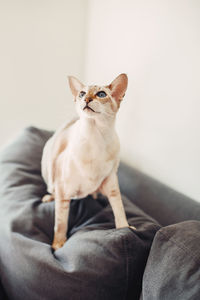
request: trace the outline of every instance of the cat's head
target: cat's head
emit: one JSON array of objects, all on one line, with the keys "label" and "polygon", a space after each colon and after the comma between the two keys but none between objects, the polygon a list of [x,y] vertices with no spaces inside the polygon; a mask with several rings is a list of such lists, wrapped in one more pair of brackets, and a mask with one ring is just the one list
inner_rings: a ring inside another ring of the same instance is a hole
[{"label": "cat's head", "polygon": [[106,86],[97,86],[99,85],[86,86],[83,84],[76,78],[72,76],[69,76],[69,83],[75,102],[77,111],[79,116],[83,116],[91,118],[105,117],[114,116],[118,110],[121,102],[125,94],[127,88],[128,82],[128,78],[126,74],[120,74],[116,79],[112,81],[112,83]]}]

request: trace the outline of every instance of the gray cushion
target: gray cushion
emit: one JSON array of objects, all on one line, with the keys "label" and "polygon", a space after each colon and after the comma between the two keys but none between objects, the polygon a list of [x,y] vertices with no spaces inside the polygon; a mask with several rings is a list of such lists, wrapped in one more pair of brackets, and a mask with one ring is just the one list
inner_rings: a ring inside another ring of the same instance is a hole
[{"label": "gray cushion", "polygon": [[64,246],[53,253],[51,247],[54,223],[54,203],[41,203],[41,198],[46,192],[46,186],[41,176],[40,165],[43,146],[52,133],[50,132],[31,127],[22,132],[15,141],[2,150],[0,156],[0,218],[1,222],[0,231],[1,242],[0,247],[0,276],[2,284],[9,299],[15,300],[68,299],[72,300],[125,299],[138,299],[141,291],[142,277],[152,240],[159,226],[155,221],[134,205],[127,198],[123,198],[129,222],[137,227],[136,232],[128,228],[115,230],[112,211],[105,198],[99,197],[96,201],[89,196],[87,198],[71,202],[68,235],[68,240]]},{"label": "gray cushion", "polygon": [[196,221],[187,221],[172,225],[162,228],[158,231],[154,239],[151,249],[144,275],[143,282],[143,286],[142,299],[145,300],[173,300],[171,299],[180,300],[200,300],[200,222]]},{"label": "gray cushion", "polygon": [[160,182],[145,174],[121,162],[119,170],[119,180],[120,184],[121,192],[125,195],[135,204],[145,212],[149,215],[156,219],[160,224],[164,226],[188,220],[196,220],[200,221],[200,203],[174,190]]}]

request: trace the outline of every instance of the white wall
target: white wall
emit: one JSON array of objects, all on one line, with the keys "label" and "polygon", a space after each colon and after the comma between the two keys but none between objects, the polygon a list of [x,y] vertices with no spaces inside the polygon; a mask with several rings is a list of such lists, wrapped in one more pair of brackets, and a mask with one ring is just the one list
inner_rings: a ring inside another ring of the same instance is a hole
[{"label": "white wall", "polygon": [[13,136],[18,131],[22,128],[29,125],[34,125],[50,129],[58,127],[67,117],[72,114],[74,108],[71,94],[68,87],[67,75],[71,74],[83,77],[85,40],[85,30],[87,7],[87,0],[77,0],[0,0],[0,145]]},{"label": "white wall", "polygon": [[0,145],[22,128],[31,124],[36,126],[53,129],[75,112],[71,96],[67,83],[67,75],[72,74],[89,83],[108,83],[121,72],[127,72],[129,76],[129,88],[119,112],[117,126],[121,141],[121,153],[124,160],[137,168],[182,192],[200,201],[200,123],[199,119],[200,111],[200,43],[199,39],[200,17],[200,2],[195,0],[88,0],[59,0],[0,0]]},{"label": "white wall", "polygon": [[88,33],[88,43],[86,61],[86,82],[91,83],[108,83],[121,72],[127,72],[129,77],[129,88],[119,113],[117,126],[121,141],[121,151],[123,159],[137,168],[178,190],[200,201],[200,75],[200,2],[193,0],[104,0],[89,0]]}]

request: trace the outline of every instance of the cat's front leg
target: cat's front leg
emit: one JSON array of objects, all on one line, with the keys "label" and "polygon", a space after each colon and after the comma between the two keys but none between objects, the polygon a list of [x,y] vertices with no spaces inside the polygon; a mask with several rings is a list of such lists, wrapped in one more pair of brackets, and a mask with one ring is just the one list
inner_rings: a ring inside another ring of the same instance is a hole
[{"label": "cat's front leg", "polygon": [[68,220],[69,212],[70,200],[66,199],[65,198],[62,189],[61,185],[57,185],[56,187],[55,198],[55,217],[54,236],[52,247],[55,251],[63,246],[67,239],[66,237],[68,225]]},{"label": "cat's front leg", "polygon": [[115,221],[116,228],[130,227],[135,230],[135,227],[131,226],[129,226],[126,216],[123,204],[119,187],[118,180],[117,176],[115,172],[112,172],[103,182],[100,188],[101,192],[107,197],[114,213]]}]

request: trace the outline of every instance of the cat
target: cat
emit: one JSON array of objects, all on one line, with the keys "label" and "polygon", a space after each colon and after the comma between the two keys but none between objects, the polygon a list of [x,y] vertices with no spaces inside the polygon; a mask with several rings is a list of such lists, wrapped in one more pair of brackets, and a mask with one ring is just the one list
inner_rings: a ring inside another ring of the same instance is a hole
[{"label": "cat", "polygon": [[70,199],[76,199],[83,198],[90,194],[96,195],[99,192],[107,197],[114,213],[116,228],[129,227],[136,229],[128,224],[122,201],[118,182],[117,173],[119,162],[119,155],[120,145],[118,137],[115,130],[115,123],[116,115],[126,91],[128,83],[128,78],[126,74],[120,74],[110,85],[104,86],[86,86],[73,76],[68,77],[69,83],[74,99],[77,112],[79,117],[66,124],[56,131],[54,135],[48,140],[44,147],[41,164],[42,170],[42,175],[47,185],[47,189],[49,193],[42,198],[42,202],[48,202],[55,199],[55,218],[54,237],[52,247],[55,250],[63,246],[66,240]]}]

